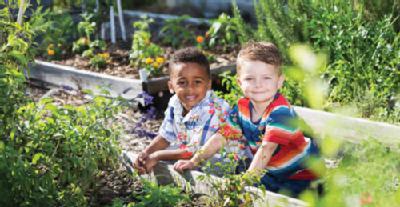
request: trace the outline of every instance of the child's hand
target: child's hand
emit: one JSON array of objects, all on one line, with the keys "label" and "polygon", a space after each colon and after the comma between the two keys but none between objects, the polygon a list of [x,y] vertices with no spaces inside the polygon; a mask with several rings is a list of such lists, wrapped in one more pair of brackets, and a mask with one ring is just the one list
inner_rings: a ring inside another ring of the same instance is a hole
[{"label": "child's hand", "polygon": [[157,153],[154,153],[150,154],[144,162],[144,166],[146,173],[150,173],[153,169],[156,164],[157,164],[159,160],[158,159]]},{"label": "child's hand", "polygon": [[138,156],[133,165],[134,168],[137,169],[139,174],[143,174],[146,173],[146,167],[145,169],[146,164],[146,160],[147,160],[149,156],[146,152],[142,151]]},{"label": "child's hand", "polygon": [[179,172],[182,173],[184,169],[185,170],[190,170],[195,168],[195,163],[193,161],[189,160],[181,160],[177,161],[174,165],[174,169]]}]

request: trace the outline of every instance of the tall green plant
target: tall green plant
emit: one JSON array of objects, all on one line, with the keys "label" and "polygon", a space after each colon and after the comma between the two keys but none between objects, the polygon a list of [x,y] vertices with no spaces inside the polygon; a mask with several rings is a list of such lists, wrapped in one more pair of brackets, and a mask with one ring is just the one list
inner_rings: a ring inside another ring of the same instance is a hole
[{"label": "tall green plant", "polygon": [[25,87],[24,83],[26,78],[23,74],[23,70],[27,68],[28,64],[33,58],[31,48],[33,43],[32,40],[35,34],[29,21],[22,26],[12,20],[12,14],[7,6],[0,11],[0,26],[2,29],[0,33],[0,102],[0,134],[7,135],[10,133],[10,129],[16,119],[15,112],[19,106],[24,104],[26,100],[23,92]]},{"label": "tall green plant", "polygon": [[116,161],[118,152],[115,140],[118,135],[117,130],[109,125],[109,121],[118,108],[115,102],[101,97],[95,98],[92,103],[78,107],[68,106],[57,106],[47,99],[37,104],[30,101],[25,94],[25,81],[24,70],[28,68],[28,63],[33,60],[34,37],[45,30],[47,24],[44,20],[41,10],[34,11],[29,21],[21,25],[15,22],[9,12],[9,8],[5,7],[0,12],[1,41],[0,50],[0,192],[0,206],[83,206],[87,204],[86,194],[88,189],[94,182],[94,176],[99,169]]},{"label": "tall green plant", "polygon": [[171,45],[172,47],[177,48],[182,45],[192,44],[194,39],[194,34],[184,24],[184,21],[191,17],[187,15],[184,15],[177,18],[169,19],[165,21],[164,25],[161,29],[159,33],[161,37],[161,42],[166,45]]},{"label": "tall green plant", "polygon": [[150,23],[154,21],[153,19],[148,19],[147,17],[143,17],[142,21],[137,21],[133,23],[135,29],[135,33],[133,34],[132,47],[130,53],[130,60],[132,65],[138,68],[145,68],[152,77],[156,76],[161,74],[161,64],[164,63],[164,58],[162,57],[163,49],[156,44],[151,41],[151,35],[149,27]]}]

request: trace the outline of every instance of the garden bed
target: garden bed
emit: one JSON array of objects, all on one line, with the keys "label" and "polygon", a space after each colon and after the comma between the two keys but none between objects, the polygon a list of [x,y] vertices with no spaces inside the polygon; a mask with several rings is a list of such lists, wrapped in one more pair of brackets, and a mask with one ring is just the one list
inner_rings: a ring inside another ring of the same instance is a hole
[{"label": "garden bed", "polygon": [[[91,187],[86,196],[89,197],[89,206],[106,206],[117,200],[123,203],[138,202],[140,197],[145,195],[142,182],[138,177],[133,176],[132,172],[126,170],[126,166],[121,163],[115,169],[111,167],[100,171],[96,176],[97,183]],[[122,150],[127,150],[133,152],[139,152],[150,143],[152,136],[157,132],[162,120],[154,117],[144,120],[143,117],[149,114],[139,110],[136,106],[132,106],[116,116],[114,121],[119,123],[123,128],[123,133],[119,140],[119,144]],[[91,102],[92,96],[81,92],[81,91],[62,88],[53,88],[49,90],[35,87],[28,88],[30,97],[37,101],[43,98],[52,98],[55,105],[61,106],[66,105],[79,106]],[[177,206],[184,207],[206,206],[205,204],[204,197],[198,194],[189,194],[193,198],[188,202]]]}]

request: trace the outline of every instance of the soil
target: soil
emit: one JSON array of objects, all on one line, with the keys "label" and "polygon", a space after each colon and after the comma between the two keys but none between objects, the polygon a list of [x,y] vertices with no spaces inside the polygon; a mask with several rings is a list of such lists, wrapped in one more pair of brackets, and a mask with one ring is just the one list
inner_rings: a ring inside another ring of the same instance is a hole
[{"label": "soil", "polygon": [[[59,60],[54,60],[50,62],[62,65],[76,67],[74,68],[80,69],[121,77],[128,78],[139,79],[138,69],[130,65],[129,54],[129,49],[122,49],[118,47],[107,47],[111,49],[106,50],[110,55],[110,61],[105,68],[99,69],[90,66],[89,59],[83,57],[79,55],[66,56],[65,59]],[[212,69],[222,66],[230,65],[236,61],[237,52],[237,48],[232,49],[230,53],[223,53],[222,49],[216,48],[215,51],[203,51],[210,59],[210,65]],[[165,52],[164,56],[168,61],[174,53],[174,49],[170,47],[162,47]],[[167,74],[167,69],[164,65],[163,71],[163,75]],[[42,57],[37,59],[44,61],[49,61]]]}]

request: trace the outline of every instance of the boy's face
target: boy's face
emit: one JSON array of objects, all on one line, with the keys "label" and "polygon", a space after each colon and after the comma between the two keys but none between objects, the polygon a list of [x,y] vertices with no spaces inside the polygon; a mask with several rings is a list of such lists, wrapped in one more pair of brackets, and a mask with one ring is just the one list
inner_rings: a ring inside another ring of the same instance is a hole
[{"label": "boy's face", "polygon": [[242,60],[240,64],[241,64],[241,68],[238,75],[238,82],[243,92],[244,96],[248,98],[255,104],[260,103],[271,102],[278,90],[282,87],[284,80],[284,76],[279,74],[276,66],[259,61],[246,60]]},{"label": "boy's face", "polygon": [[204,68],[196,63],[175,63],[171,66],[170,79],[168,85],[171,92],[175,92],[184,108],[187,111],[191,110],[192,108],[204,98],[207,92],[211,87],[211,82]]}]

